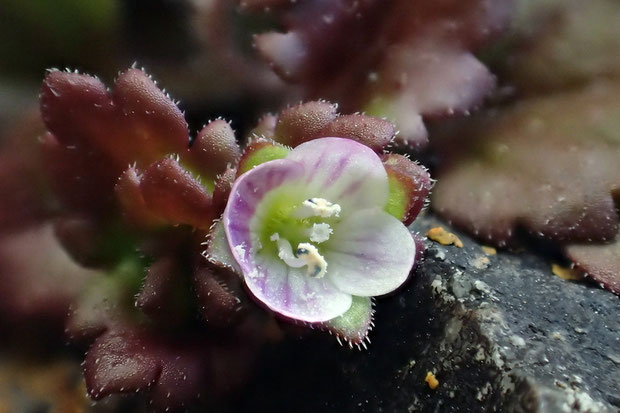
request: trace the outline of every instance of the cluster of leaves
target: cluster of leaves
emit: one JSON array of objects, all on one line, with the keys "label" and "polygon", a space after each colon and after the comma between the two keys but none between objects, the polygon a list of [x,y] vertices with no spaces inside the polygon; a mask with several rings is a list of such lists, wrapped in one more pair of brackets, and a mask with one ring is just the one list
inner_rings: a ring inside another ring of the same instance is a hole
[{"label": "cluster of leaves", "polygon": [[256,49],[274,68],[283,79],[300,85],[306,98],[326,98],[339,103],[347,111],[360,110],[393,120],[400,130],[399,140],[407,145],[421,147],[427,143],[427,132],[422,117],[435,117],[468,112],[479,105],[496,83],[492,74],[472,53],[481,49],[502,30],[508,21],[512,8],[512,0],[461,2],[452,0],[411,2],[407,0],[387,2],[372,0],[359,1],[337,0],[288,2],[279,0],[243,0],[240,5],[249,10],[269,10],[286,32],[269,32],[258,35],[255,39]]},{"label": "cluster of leaves", "polygon": [[[20,172],[23,179],[6,181],[20,190],[1,205],[0,221],[15,224],[15,230],[1,239],[3,308],[16,319],[40,318],[65,325],[65,332],[75,344],[89,347],[84,367],[88,392],[95,400],[114,393],[146,392],[155,408],[181,408],[193,400],[217,397],[234,391],[252,370],[252,361],[263,342],[279,336],[272,317],[257,309],[244,293],[240,278],[203,258],[204,240],[225,207],[233,182],[240,174],[265,161],[279,157],[302,142],[324,136],[346,137],[363,143],[380,153],[390,177],[390,189],[399,194],[389,212],[410,223],[422,208],[430,188],[430,178],[425,169],[401,155],[382,152],[395,136],[392,123],[363,115],[338,115],[335,105],[321,101],[305,103],[262,118],[242,152],[229,123],[219,119],[210,122],[192,139],[185,118],[175,103],[141,70],[131,69],[119,75],[112,92],[96,77],[52,70],[46,75],[41,94],[41,113],[47,132],[34,142],[21,133],[19,142],[28,142],[26,154],[17,163],[3,162],[2,174],[8,176]],[[373,320],[369,319],[363,334],[364,338]],[[345,338],[348,331],[333,330]],[[7,150],[15,149],[9,141]]]},{"label": "cluster of leaves", "polygon": [[[620,155],[620,104],[616,55],[608,53],[618,44],[617,26],[600,24],[620,10],[615,2],[601,0],[585,6],[579,2],[522,2],[523,25],[516,25],[513,38],[515,52],[506,69],[506,77],[518,86],[518,93],[526,98],[506,107],[490,111],[467,125],[460,125],[458,140],[437,142],[437,149],[444,159],[433,200],[435,210],[456,224],[468,230],[483,240],[501,246],[514,244],[520,230],[560,246],[572,262],[610,290],[620,294],[620,264],[617,203],[619,199],[620,173],[617,160]],[[591,28],[600,28],[594,35]]]}]

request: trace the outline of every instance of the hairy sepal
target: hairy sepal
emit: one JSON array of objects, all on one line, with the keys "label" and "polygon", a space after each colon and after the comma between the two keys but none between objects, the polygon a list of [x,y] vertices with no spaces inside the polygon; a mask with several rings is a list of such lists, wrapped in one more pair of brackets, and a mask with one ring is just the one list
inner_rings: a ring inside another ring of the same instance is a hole
[{"label": "hairy sepal", "polygon": [[386,207],[386,211],[402,221],[407,225],[411,224],[426,204],[429,193],[432,186],[432,182],[428,171],[422,166],[401,155],[389,153],[382,156],[382,161],[388,175],[390,187],[390,196]]},{"label": "hairy sepal", "polygon": [[237,177],[259,165],[265,162],[286,157],[290,151],[289,148],[270,139],[264,138],[258,138],[253,140],[247,145],[239,162]]},{"label": "hairy sepal", "polygon": [[325,329],[335,336],[342,346],[342,340],[352,348],[354,346],[366,348],[365,339],[369,342],[368,335],[372,329],[374,312],[372,298],[368,297],[355,297],[354,295],[352,304],[349,310],[340,316],[323,323],[318,324],[319,328]]}]

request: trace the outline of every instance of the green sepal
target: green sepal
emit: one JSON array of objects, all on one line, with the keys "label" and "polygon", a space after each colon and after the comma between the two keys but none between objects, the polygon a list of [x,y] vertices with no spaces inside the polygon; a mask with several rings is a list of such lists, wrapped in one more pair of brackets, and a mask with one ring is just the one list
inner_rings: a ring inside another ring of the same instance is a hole
[{"label": "green sepal", "polygon": [[404,220],[408,211],[410,201],[409,192],[404,184],[399,179],[388,172],[389,186],[389,196],[388,201],[385,207],[385,211],[402,221]]},{"label": "green sepal", "polygon": [[211,228],[207,237],[207,249],[203,254],[209,262],[221,268],[228,269],[240,275],[241,271],[230,249],[223,224],[221,220],[217,220]]},{"label": "green sepal", "polygon": [[389,153],[381,156],[382,161],[388,176],[389,182],[389,196],[388,201],[385,207],[385,211],[397,218],[407,225],[411,224],[416,217],[423,208],[432,185],[432,182],[427,170],[423,167],[400,154]]},{"label": "green sepal", "polygon": [[341,340],[344,340],[352,348],[355,344],[358,348],[361,346],[366,347],[364,340],[366,340],[369,332],[374,325],[373,320],[374,311],[371,297],[363,297],[353,296],[353,301],[349,310],[342,315],[328,321],[321,323],[321,327],[329,331],[337,337],[338,341],[342,344]]},{"label": "green sepal", "polygon": [[260,138],[251,142],[246,148],[239,163],[238,176],[261,164],[272,160],[285,158],[290,153],[291,149],[272,140],[264,138]]}]

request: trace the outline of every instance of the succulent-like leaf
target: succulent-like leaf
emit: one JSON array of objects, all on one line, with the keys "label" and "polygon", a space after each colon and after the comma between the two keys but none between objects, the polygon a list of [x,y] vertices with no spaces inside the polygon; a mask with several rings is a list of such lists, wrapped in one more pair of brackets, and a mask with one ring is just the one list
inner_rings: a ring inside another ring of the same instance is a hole
[{"label": "succulent-like leaf", "polygon": [[242,312],[242,296],[240,286],[240,281],[237,275],[229,272],[219,270],[202,265],[194,272],[194,284],[200,309],[204,319],[210,325],[221,327],[230,325],[233,322],[239,320]]},{"label": "succulent-like leaf", "polygon": [[615,241],[608,244],[573,244],[566,247],[565,251],[567,255],[575,264],[579,268],[591,277],[603,287],[608,289],[616,294],[620,295],[620,235],[618,235]]},{"label": "succulent-like leaf", "polygon": [[576,0],[521,0],[519,4],[519,12],[515,16],[511,38],[510,58],[503,61],[509,81],[517,86],[520,93],[539,94],[543,91],[559,90],[588,82],[597,77],[618,77],[620,73],[620,55],[612,51],[620,50],[620,26],[615,23],[620,12],[620,6],[615,0],[593,0],[586,3]]},{"label": "succulent-like leaf", "polygon": [[149,209],[144,198],[140,184],[140,179],[138,171],[135,167],[128,167],[119,178],[115,186],[115,192],[122,214],[126,221],[138,227],[150,228],[163,226],[165,222],[164,218],[159,217]]},{"label": "succulent-like leaf", "polygon": [[471,52],[490,42],[505,25],[511,12],[512,0],[493,1],[477,0],[466,4],[453,0],[442,0],[440,4],[430,0],[412,2],[405,0],[386,2],[372,0],[355,2],[348,0],[329,0],[270,6],[286,30],[282,33],[270,32],[258,35],[254,43],[258,50],[284,79],[301,85],[307,98],[327,98],[340,103],[347,111],[368,110],[371,114],[391,118],[400,130],[399,141],[414,146],[423,146],[428,138],[421,116],[448,115],[459,112],[465,112],[479,105],[494,84],[493,77]]},{"label": "succulent-like leaf", "polygon": [[[396,133],[395,125],[386,120],[376,117],[358,114],[341,115],[337,113],[337,105],[324,101],[311,101],[286,108],[278,114],[264,116],[250,133],[249,144],[240,163],[240,173],[245,172],[251,168],[244,165],[249,154],[268,144],[271,140],[290,147],[295,147],[304,142],[323,137],[340,137],[354,140],[363,144],[379,153],[394,140]],[[262,156],[259,162],[252,163],[251,167],[268,160],[281,158],[285,155],[277,156],[279,152],[274,150],[274,154],[270,156]]]},{"label": "succulent-like leaf", "polygon": [[52,71],[46,76],[41,93],[41,110],[44,121],[49,131],[53,133],[61,144],[68,146],[74,145],[78,148],[85,143],[103,153],[121,166],[136,162],[138,166],[145,166],[170,153],[179,153],[189,146],[189,136],[186,122],[182,113],[170,98],[162,92],[142,70],[130,69],[119,76],[116,82],[114,93],[110,94],[103,83],[96,78],[75,73]]},{"label": "succulent-like leaf", "polygon": [[144,272],[141,263],[131,259],[120,263],[108,273],[92,279],[81,288],[79,295],[74,299],[66,321],[66,333],[73,341],[87,341],[95,338],[106,331],[133,320],[136,316],[134,308],[135,294],[139,291]]},{"label": "succulent-like leaf", "polygon": [[165,326],[176,325],[182,325],[185,319],[191,318],[190,313],[192,300],[191,300],[187,277],[177,259],[173,256],[164,256],[149,266],[142,287],[135,300],[136,307],[153,320]]},{"label": "succulent-like leaf", "polygon": [[90,213],[109,214],[114,210],[113,188],[122,172],[132,164],[142,169],[168,154],[185,152],[189,145],[189,136],[184,116],[173,101],[166,96],[145,73],[136,69],[131,69],[119,75],[114,92],[109,92],[103,83],[96,78],[76,73],[52,71],[47,74],[41,92],[41,111],[44,122],[50,132],[43,138],[43,148],[55,191],[60,195],[66,206]]},{"label": "succulent-like leaf", "polygon": [[53,134],[45,133],[41,142],[44,162],[46,167],[52,190],[61,201],[62,205],[65,209],[96,216],[109,216],[114,210],[115,201],[113,196],[112,189],[121,170],[103,154],[95,150],[87,142],[79,146],[72,145],[68,146],[61,144]]},{"label": "succulent-like leaf", "polygon": [[328,137],[343,137],[355,140],[365,145],[378,152],[382,151],[394,138],[396,134],[395,126],[388,121],[374,117],[358,114],[341,115],[325,126],[321,132],[321,136]]},{"label": "succulent-like leaf", "polygon": [[101,253],[101,228],[97,227],[96,223],[89,219],[75,216],[57,218],[54,226],[55,234],[63,247],[76,261],[85,266],[92,266],[101,265],[104,257]]},{"label": "succulent-like leaf", "polygon": [[311,101],[285,109],[279,114],[275,130],[275,140],[285,145],[293,147],[312,139],[321,136],[321,131],[331,122],[337,118],[337,106],[328,102],[322,101]]},{"label": "succulent-like leaf", "polygon": [[212,209],[215,214],[220,215],[224,210],[228,200],[232,186],[237,175],[237,168],[227,167],[224,172],[217,176],[215,187],[213,193],[213,205]]},{"label": "succulent-like leaf", "polygon": [[275,130],[277,122],[277,116],[272,114],[266,114],[261,117],[258,122],[256,126],[250,131],[248,140],[255,138],[261,138],[274,139],[275,135]]},{"label": "succulent-like leaf", "polygon": [[184,407],[189,403],[200,398],[202,392],[206,391],[206,377],[209,370],[206,362],[209,355],[199,344],[200,340],[192,341],[170,342],[164,337],[160,337],[140,328],[126,327],[122,329],[109,331],[98,338],[87,353],[85,365],[86,384],[89,395],[95,399],[99,399],[114,393],[134,393],[140,391],[149,391],[151,401],[155,408],[163,410]]},{"label": "succulent-like leaf", "polygon": [[173,337],[159,331],[130,324],[120,325],[97,338],[87,354],[84,368],[87,390],[91,397],[98,400],[115,393],[147,393],[151,407],[157,411],[172,411],[181,410],[198,401],[208,402],[213,397],[234,394],[243,383],[252,370],[258,346],[263,342],[264,338],[252,328],[265,328],[261,325],[241,328],[229,337],[214,340],[201,333],[180,333]]},{"label": "succulent-like leaf", "polygon": [[46,329],[62,331],[62,325],[72,303],[80,293],[83,286],[102,275],[100,271],[86,269],[75,263],[60,245],[54,235],[54,231],[50,223],[40,226],[34,226],[17,233],[5,234],[0,237],[0,299],[0,312],[2,319],[11,324],[19,325],[22,331],[27,331],[28,324],[34,326],[43,321]]},{"label": "succulent-like leaf", "polygon": [[145,203],[153,214],[172,223],[189,225],[199,228],[209,228],[214,217],[212,205],[212,197],[199,182],[173,159],[166,158],[155,163],[146,169],[141,179],[140,186]]},{"label": "succulent-like leaf", "polygon": [[432,198],[434,209],[449,220],[485,240],[501,246],[514,240],[516,228],[523,228],[532,235],[563,242],[609,241],[618,233],[618,216],[612,194],[620,185],[620,85],[616,83],[601,83],[583,90],[522,102],[498,116],[490,116],[487,121],[477,125],[478,135],[476,144],[468,151],[462,149],[442,170]]},{"label": "succulent-like leaf", "polygon": [[239,146],[236,141],[235,134],[228,122],[218,119],[207,124],[198,134],[192,143],[191,147],[181,155],[181,159],[202,177],[213,179],[219,174],[223,173],[229,165],[233,166],[237,164],[241,155]]}]

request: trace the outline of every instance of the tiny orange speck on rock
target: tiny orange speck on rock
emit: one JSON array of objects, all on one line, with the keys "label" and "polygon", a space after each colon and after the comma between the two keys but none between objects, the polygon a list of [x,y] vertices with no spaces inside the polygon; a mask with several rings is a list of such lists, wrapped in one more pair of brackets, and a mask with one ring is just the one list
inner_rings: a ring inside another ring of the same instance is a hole
[{"label": "tiny orange speck on rock", "polygon": [[583,271],[577,268],[568,268],[561,266],[557,264],[552,264],[552,272],[557,276],[563,279],[568,280],[580,280],[584,278],[584,274]]},{"label": "tiny orange speck on rock", "polygon": [[497,250],[493,247],[487,246],[481,246],[481,248],[486,255],[495,255],[497,254]]},{"label": "tiny orange speck on rock", "polygon": [[443,245],[454,245],[457,247],[462,248],[463,244],[461,240],[454,234],[446,230],[442,227],[434,227],[429,230],[426,235],[430,239]]},{"label": "tiny orange speck on rock", "polygon": [[434,390],[439,386],[439,382],[434,374],[434,373],[429,371],[426,376],[425,381],[427,382],[430,389]]}]

